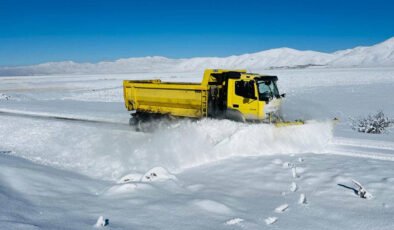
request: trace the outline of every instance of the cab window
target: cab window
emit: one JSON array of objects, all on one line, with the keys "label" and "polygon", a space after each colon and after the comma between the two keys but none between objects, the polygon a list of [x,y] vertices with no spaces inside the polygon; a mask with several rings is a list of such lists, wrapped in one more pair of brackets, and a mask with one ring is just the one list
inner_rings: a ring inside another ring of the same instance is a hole
[{"label": "cab window", "polygon": [[255,87],[254,89],[255,82],[253,81],[246,81],[240,80],[242,81],[236,81],[235,84],[235,94],[242,97],[249,98],[255,98]]}]

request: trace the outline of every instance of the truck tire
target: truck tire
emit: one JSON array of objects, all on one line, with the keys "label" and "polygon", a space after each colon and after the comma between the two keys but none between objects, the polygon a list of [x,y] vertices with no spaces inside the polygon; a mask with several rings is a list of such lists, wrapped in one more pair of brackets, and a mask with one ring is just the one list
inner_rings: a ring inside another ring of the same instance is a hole
[{"label": "truck tire", "polygon": [[129,119],[129,125],[131,126],[135,126],[136,124],[136,119],[133,117]]},{"label": "truck tire", "polygon": [[239,122],[245,123],[246,121],[245,117],[242,114],[242,113],[237,110],[231,109],[227,109],[226,114],[226,118],[234,121]]}]

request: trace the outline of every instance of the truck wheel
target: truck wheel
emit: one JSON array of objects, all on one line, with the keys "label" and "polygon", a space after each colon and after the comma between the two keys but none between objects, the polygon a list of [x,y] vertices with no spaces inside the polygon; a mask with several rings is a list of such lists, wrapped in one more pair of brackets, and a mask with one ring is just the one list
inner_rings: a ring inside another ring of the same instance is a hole
[{"label": "truck wheel", "polygon": [[139,132],[143,130],[142,123],[144,122],[141,120],[137,120],[135,126],[136,131]]},{"label": "truck wheel", "polygon": [[226,112],[226,118],[234,121],[239,122],[245,123],[246,121],[245,117],[237,110],[229,109]]},{"label": "truck wheel", "polygon": [[136,126],[136,125],[138,121],[139,120],[134,117],[133,117],[129,119],[129,125],[132,126]]},{"label": "truck wheel", "polygon": [[135,117],[130,118],[129,121],[129,125],[135,129],[135,131],[142,131],[142,125],[143,121],[140,119],[134,116]]},{"label": "truck wheel", "polygon": [[135,131],[142,131],[142,128],[143,124],[142,126],[143,121],[141,119],[131,118],[129,120],[129,124],[133,129],[134,127]]}]

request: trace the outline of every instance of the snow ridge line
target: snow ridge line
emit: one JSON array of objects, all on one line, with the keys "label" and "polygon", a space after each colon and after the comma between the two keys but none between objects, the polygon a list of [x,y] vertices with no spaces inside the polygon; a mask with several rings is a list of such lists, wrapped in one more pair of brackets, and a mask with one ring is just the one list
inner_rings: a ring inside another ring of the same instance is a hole
[{"label": "snow ridge line", "polygon": [[116,125],[125,125],[125,123],[115,122],[116,121],[102,120],[97,120],[84,118],[72,117],[63,116],[54,114],[44,113],[24,112],[24,111],[1,109],[0,111],[0,115],[31,118],[42,119],[64,120],[63,121],[79,122],[94,123],[98,123]]},{"label": "snow ridge line", "polygon": [[340,137],[338,138],[334,138],[329,145],[326,150],[323,154],[332,154],[346,156],[366,158],[387,161],[394,161],[394,143],[386,141],[376,141],[360,139],[344,138]]},{"label": "snow ridge line", "polygon": [[346,156],[355,157],[366,158],[378,160],[389,161],[394,161],[394,155],[392,154],[387,154],[376,152],[369,152],[355,151],[351,151],[345,150],[347,151],[339,150],[330,150],[325,153],[320,153],[323,154],[330,154]]},{"label": "snow ridge line", "polygon": [[394,152],[394,144],[393,142],[381,141],[375,141],[359,139],[344,138],[340,137],[342,138],[335,138],[332,140],[332,144],[339,146],[346,146],[357,147],[370,148],[388,150],[393,150]]}]

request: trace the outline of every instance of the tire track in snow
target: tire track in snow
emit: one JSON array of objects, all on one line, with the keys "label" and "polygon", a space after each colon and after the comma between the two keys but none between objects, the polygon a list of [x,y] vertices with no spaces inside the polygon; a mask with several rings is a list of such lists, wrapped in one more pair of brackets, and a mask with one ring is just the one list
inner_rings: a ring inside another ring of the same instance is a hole
[{"label": "tire track in snow", "polygon": [[384,150],[389,150],[394,151],[394,142],[380,141],[371,140],[363,139],[356,139],[339,137],[335,137],[332,141],[332,144],[340,146],[362,147],[365,148],[372,148]]},{"label": "tire track in snow", "polygon": [[[359,151],[343,150],[337,149],[339,150],[331,150],[326,153],[326,154],[330,154],[345,156],[356,157],[373,159],[377,160],[390,161],[394,161],[394,157],[393,154],[387,154],[376,152]],[[321,153],[324,154],[325,154],[325,153]]]},{"label": "tire track in snow", "polygon": [[326,152],[323,152],[323,154],[331,154],[345,156],[366,158],[378,160],[389,161],[394,161],[394,143],[385,141],[377,141],[360,139],[340,138],[334,138],[331,143],[327,147]]},{"label": "tire track in snow", "polygon": [[59,120],[69,122],[77,122],[84,123],[97,124],[115,126],[124,127],[128,127],[129,125],[125,123],[118,122],[107,120],[98,120],[79,117],[69,116],[55,115],[57,114],[41,113],[29,112],[14,110],[7,110],[2,109],[4,110],[0,110],[0,116],[6,116],[19,117],[26,118],[54,120]]}]

